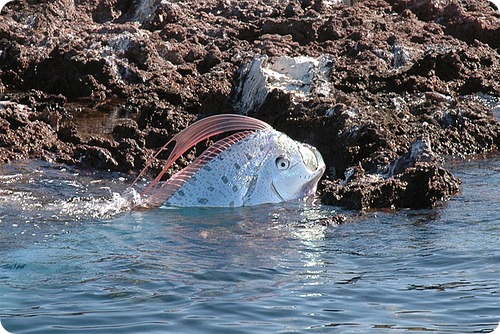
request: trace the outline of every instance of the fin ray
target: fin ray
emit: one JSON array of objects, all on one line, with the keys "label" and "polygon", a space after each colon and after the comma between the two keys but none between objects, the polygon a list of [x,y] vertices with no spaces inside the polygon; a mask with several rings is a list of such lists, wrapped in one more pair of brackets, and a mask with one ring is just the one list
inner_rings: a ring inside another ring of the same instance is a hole
[{"label": "fin ray", "polygon": [[[242,131],[272,129],[270,125],[260,120],[247,116],[235,114],[222,114],[207,117],[196,122],[174,136],[162,147],[151,158],[132,184],[133,187],[151,166],[154,159],[172,143],[176,142],[168,157],[166,162],[162,170],[150,184],[146,188],[142,193],[143,196],[151,192],[157,196],[160,189],[159,183],[163,176],[179,157],[195,145],[204,140],[215,135],[231,131]],[[215,149],[208,152],[205,158],[208,158],[208,154],[216,154]],[[221,145],[227,143],[222,141]],[[218,146],[219,150],[222,147]]]},{"label": "fin ray", "polygon": [[252,131],[241,131],[218,141],[205,150],[204,152],[191,163],[183,169],[177,173],[156,189],[153,190],[148,200],[154,206],[159,206],[164,203],[194,175],[209,162],[231,146],[252,134]]}]

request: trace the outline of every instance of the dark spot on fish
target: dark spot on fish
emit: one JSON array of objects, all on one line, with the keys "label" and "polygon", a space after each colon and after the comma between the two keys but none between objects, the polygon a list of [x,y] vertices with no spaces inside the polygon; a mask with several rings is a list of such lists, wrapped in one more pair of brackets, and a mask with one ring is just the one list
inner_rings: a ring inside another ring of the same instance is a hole
[{"label": "dark spot on fish", "polygon": [[235,205],[234,201],[232,201],[229,203],[229,207],[234,207]]},{"label": "dark spot on fish", "polygon": [[244,196],[244,200],[251,198],[256,188],[258,177],[257,175],[253,175],[250,179],[248,177],[245,182],[246,192]]},{"label": "dark spot on fish", "polygon": [[253,156],[248,153],[245,153],[245,155],[247,159],[248,161],[249,159],[249,161],[253,159]]},{"label": "dark spot on fish", "polygon": [[203,204],[204,204],[208,203],[208,199],[206,198],[198,198],[198,203]]},{"label": "dark spot on fish", "polygon": [[180,190],[177,192],[178,195],[182,197],[186,195],[185,194],[184,191]]},{"label": "dark spot on fish", "polygon": [[233,186],[232,188],[233,192],[237,192],[238,191],[238,187],[237,186]]},{"label": "dark spot on fish", "polygon": [[234,163],[234,167],[239,170],[241,167],[238,163]]},{"label": "dark spot on fish", "polygon": [[227,184],[229,181],[227,177],[226,176],[222,176],[221,179],[223,182],[223,183]]},{"label": "dark spot on fish", "polygon": [[207,165],[206,165],[202,168],[205,169],[207,171],[212,171],[212,168]]},{"label": "dark spot on fish", "polygon": [[212,186],[209,186],[207,189],[212,192],[216,189]]}]

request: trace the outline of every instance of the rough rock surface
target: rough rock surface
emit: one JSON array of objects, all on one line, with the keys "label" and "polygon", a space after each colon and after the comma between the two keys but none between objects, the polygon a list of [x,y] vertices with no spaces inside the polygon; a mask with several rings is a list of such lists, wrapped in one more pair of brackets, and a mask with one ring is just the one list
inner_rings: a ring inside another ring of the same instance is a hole
[{"label": "rough rock surface", "polygon": [[[48,1],[13,1],[2,10],[0,24],[0,102],[0,149],[0,162],[29,157],[91,166],[95,168],[134,173],[142,168],[150,155],[176,133],[197,119],[210,114],[239,112],[244,75],[255,59],[272,64],[297,64],[297,59],[328,59],[328,72],[314,70],[321,80],[306,89],[282,87],[300,87],[300,80],[292,85],[274,84],[263,96],[263,100],[244,111],[249,115],[262,119],[294,138],[318,146],[329,169],[320,185],[320,198],[326,203],[358,209],[404,207],[418,208],[432,206],[457,192],[460,182],[443,167],[443,157],[475,157],[491,152],[498,155],[500,124],[491,110],[500,104],[500,11],[485,0],[362,0],[349,6],[340,2],[315,0],[277,1],[234,1],[206,0],[193,2],[148,0],[112,0],[106,1],[52,0]],[[154,165],[157,170],[162,162],[160,158]],[[279,74],[281,70],[275,65],[272,70]]]}]

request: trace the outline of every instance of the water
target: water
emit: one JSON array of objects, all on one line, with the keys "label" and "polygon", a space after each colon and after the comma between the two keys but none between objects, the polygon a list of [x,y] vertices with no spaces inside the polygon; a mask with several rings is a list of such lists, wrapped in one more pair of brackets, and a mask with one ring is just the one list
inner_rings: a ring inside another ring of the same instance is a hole
[{"label": "water", "polygon": [[[496,327],[500,318],[500,239],[500,157],[480,161],[463,162],[450,167],[463,180],[462,193],[441,207],[432,210],[358,213],[330,207],[292,204],[233,209],[199,209],[132,211],[120,194],[132,180],[122,175],[85,172],[72,167],[29,161],[0,166],[0,321],[12,333],[274,333],[488,333]],[[339,225],[331,218],[342,214],[346,221]]]}]

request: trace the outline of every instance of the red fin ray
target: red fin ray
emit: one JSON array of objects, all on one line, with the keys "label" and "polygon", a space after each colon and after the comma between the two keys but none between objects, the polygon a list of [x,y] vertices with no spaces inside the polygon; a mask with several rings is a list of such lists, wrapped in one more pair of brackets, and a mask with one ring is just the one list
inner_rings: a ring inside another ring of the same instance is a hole
[{"label": "red fin ray", "polygon": [[242,131],[222,139],[218,141],[205,150],[204,152],[191,163],[173,176],[160,186],[155,189],[151,190],[151,196],[147,199],[151,206],[159,206],[163,204],[193,176],[209,162],[232,145],[254,133],[250,131]]}]

